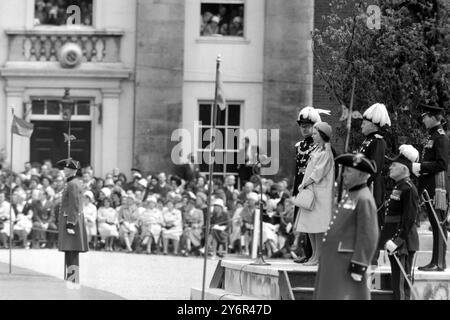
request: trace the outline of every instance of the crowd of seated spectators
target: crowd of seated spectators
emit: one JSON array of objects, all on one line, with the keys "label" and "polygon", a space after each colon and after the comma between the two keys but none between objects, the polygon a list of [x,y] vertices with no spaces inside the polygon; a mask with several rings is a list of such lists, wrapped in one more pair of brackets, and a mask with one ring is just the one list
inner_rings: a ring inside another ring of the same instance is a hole
[{"label": "crowd of seated spectators", "polygon": [[219,5],[217,12],[205,11],[201,14],[201,19],[200,23],[201,27],[200,34],[202,36],[234,36],[243,37],[244,9],[243,5],[239,6],[237,10],[232,10],[230,13],[228,7],[224,5]]},{"label": "crowd of seated spectators", "polygon": [[[205,238],[205,225],[208,212],[207,207],[208,181],[200,172],[182,178],[178,175],[163,173],[144,175],[137,169],[131,169],[130,179],[116,167],[103,178],[95,176],[92,167],[86,166],[79,173],[84,189],[84,215],[91,250],[118,251],[153,254],[200,255],[222,256],[228,253],[251,255],[255,213],[263,204],[263,230],[264,252],[269,257],[289,257],[294,237],[292,230],[294,210],[286,179],[277,182],[254,175],[242,188],[238,188],[235,175],[226,176],[224,180],[213,178],[210,217],[210,236]],[[56,248],[58,233],[58,216],[64,184],[63,171],[53,168],[50,160],[37,167],[26,162],[23,172],[17,173],[4,169],[0,169],[0,248],[8,248],[11,221],[13,225],[13,246],[25,248]],[[204,249],[207,241],[209,250]]]},{"label": "crowd of seated spectators", "polygon": [[69,0],[71,1],[63,0],[37,0],[35,3],[35,25],[65,25],[67,22],[67,18],[74,13],[70,11],[68,15],[67,11],[68,7],[72,5],[77,5],[80,9],[80,21],[82,25],[92,25],[92,15],[93,11],[92,4],[92,0]]}]

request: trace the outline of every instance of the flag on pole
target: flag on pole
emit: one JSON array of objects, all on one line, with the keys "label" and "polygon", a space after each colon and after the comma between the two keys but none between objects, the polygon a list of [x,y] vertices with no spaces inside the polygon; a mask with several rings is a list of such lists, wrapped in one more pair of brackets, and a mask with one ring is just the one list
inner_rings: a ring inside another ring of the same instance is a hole
[{"label": "flag on pole", "polygon": [[33,132],[34,126],[33,124],[19,118],[14,115],[11,130],[12,133],[21,136],[27,137],[31,137],[31,136]]},{"label": "flag on pole", "polygon": [[218,79],[217,88],[217,104],[219,107],[221,111],[225,110],[226,106],[225,96],[223,88],[223,84],[221,78],[220,70],[216,71],[218,72],[217,79]]}]

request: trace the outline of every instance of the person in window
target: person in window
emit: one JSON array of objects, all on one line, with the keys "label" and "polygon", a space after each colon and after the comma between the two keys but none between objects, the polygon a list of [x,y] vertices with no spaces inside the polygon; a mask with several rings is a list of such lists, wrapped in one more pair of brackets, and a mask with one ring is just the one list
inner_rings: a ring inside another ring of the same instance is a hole
[{"label": "person in window", "polygon": [[205,11],[201,17],[201,24],[200,31],[200,35],[205,35],[205,30],[208,25],[210,21],[213,16],[213,15],[211,12],[207,11]]},{"label": "person in window", "polygon": [[204,30],[204,35],[206,36],[215,35],[219,35],[219,17],[217,16],[213,16],[210,21],[207,25]]},{"label": "person in window", "polygon": [[231,23],[229,27],[229,35],[232,36],[243,36],[243,21],[241,17],[237,16],[233,18]]}]

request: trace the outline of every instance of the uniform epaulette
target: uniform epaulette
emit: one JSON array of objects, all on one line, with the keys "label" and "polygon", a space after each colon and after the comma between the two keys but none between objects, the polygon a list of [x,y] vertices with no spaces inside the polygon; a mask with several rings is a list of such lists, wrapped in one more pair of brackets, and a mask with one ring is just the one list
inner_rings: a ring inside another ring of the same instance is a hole
[{"label": "uniform epaulette", "polygon": [[300,146],[301,141],[299,141],[295,144],[295,148],[296,147]]},{"label": "uniform epaulette", "polygon": [[441,135],[445,135],[445,131],[441,128],[436,131]]},{"label": "uniform epaulette", "polygon": [[374,137],[378,139],[383,139],[384,137],[378,134],[375,134]]}]

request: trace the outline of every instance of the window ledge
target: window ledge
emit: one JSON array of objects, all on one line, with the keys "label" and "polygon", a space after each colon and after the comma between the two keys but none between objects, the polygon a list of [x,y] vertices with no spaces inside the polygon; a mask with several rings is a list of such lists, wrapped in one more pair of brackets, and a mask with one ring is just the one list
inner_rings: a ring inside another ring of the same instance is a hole
[{"label": "window ledge", "polygon": [[250,40],[247,39],[243,37],[220,36],[219,36],[203,36],[201,37],[196,39],[196,43],[208,43],[229,44],[233,44],[246,45],[250,44]]},{"label": "window ledge", "polygon": [[120,29],[97,29],[93,27],[89,26],[54,26],[40,25],[34,27],[30,29],[9,29],[4,31],[8,35],[55,35],[59,34],[66,35],[87,35],[110,36],[124,36],[124,31]]}]

